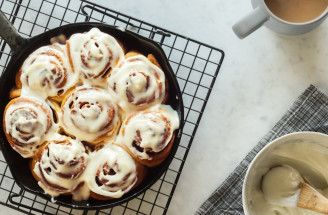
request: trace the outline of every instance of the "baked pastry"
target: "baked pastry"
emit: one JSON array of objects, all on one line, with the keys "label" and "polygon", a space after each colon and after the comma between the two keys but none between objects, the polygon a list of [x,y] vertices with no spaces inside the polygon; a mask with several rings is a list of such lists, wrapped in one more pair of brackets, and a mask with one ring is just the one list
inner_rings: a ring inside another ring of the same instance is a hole
[{"label": "baked pastry", "polygon": [[85,196],[89,197],[89,194],[84,192],[73,192],[77,189],[84,183],[81,176],[86,168],[88,160],[88,156],[83,145],[80,141],[72,139],[71,138],[59,135],[55,135],[53,139],[42,146],[32,161],[31,168],[32,172],[40,187],[42,187],[44,191],[52,196],[57,196],[60,194],[69,194],[73,193],[73,199],[80,200],[85,199]]},{"label": "baked pastry", "polygon": [[19,97],[10,101],[7,105],[4,112],[3,123],[3,127],[6,137],[12,148],[18,152],[23,158],[33,157],[38,148],[48,137],[52,135],[56,129],[56,125],[54,124],[52,111],[48,105],[40,100],[33,98]]},{"label": "baked pastry", "polygon": [[121,197],[132,190],[142,182],[146,176],[148,168],[156,166],[163,162],[170,152],[174,141],[175,131],[179,125],[178,113],[169,106],[164,104],[168,95],[168,84],[164,73],[156,59],[152,54],[145,56],[137,51],[131,51],[124,55],[125,51],[124,45],[115,38],[94,28],[88,32],[73,34],[67,40],[63,35],[51,39],[53,44],[41,47],[32,53],[25,61],[16,75],[16,84],[10,92],[10,101],[5,110],[3,120],[3,128],[10,145],[25,158],[31,158],[30,167],[33,175],[42,189],[48,194],[53,197],[60,195],[71,195],[74,200],[79,201],[91,198],[99,200],[108,200]]},{"label": "baked pastry", "polygon": [[77,88],[63,100],[61,107],[62,117],[62,126],[66,133],[77,138],[82,141],[86,141],[92,144],[96,144],[115,135],[120,126],[119,110],[116,104],[112,100],[111,96],[103,90],[99,88],[82,86]]},{"label": "baked pastry", "polygon": [[171,149],[174,140],[173,136],[174,132],[179,126],[179,121],[177,113],[169,106],[165,105],[160,105],[152,108],[136,112],[126,118],[122,125],[117,142],[127,147],[127,148],[139,162],[149,167],[153,167],[161,163],[168,155]]},{"label": "baked pastry", "polygon": [[146,170],[144,166],[134,160],[127,151],[126,151],[121,147],[111,142],[104,145],[101,149],[90,154],[90,162],[86,173],[89,177],[88,178],[87,183],[91,192],[90,195],[93,198],[101,200],[106,200],[116,198],[120,198],[124,194],[128,192],[135,187],[142,181],[146,174]]},{"label": "baked pastry", "polygon": [[121,63],[118,67],[114,68],[111,75],[108,79],[108,85],[109,91],[114,97],[122,109],[127,112],[132,112],[136,110],[141,110],[156,104],[163,102],[166,92],[165,87],[165,77],[164,73],[158,66],[154,64],[148,58],[138,53],[134,52],[132,53],[128,53],[125,61]]},{"label": "baked pastry", "polygon": [[89,31],[90,32],[73,34],[66,43],[69,56],[73,65],[74,70],[80,73],[83,81],[89,83],[94,86],[106,86],[107,82],[107,78],[109,77],[111,68],[112,68],[119,64],[124,58],[124,52],[121,46],[117,40],[113,37],[108,34],[101,32],[98,28],[94,28]]},{"label": "baked pastry", "polygon": [[50,97],[55,100],[61,101],[66,91],[75,86],[79,79],[79,75],[73,70],[69,62],[67,54],[65,50],[65,46],[58,44],[49,45],[41,47],[33,52],[24,62],[19,72],[16,77],[16,86],[18,89],[23,88],[27,93],[31,92],[35,94],[39,95],[46,99],[46,98]]}]

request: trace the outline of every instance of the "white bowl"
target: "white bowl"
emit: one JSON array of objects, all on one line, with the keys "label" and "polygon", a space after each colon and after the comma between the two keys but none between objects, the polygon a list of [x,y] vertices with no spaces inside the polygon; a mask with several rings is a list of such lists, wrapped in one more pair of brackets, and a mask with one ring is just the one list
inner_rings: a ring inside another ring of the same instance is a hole
[{"label": "white bowl", "polygon": [[[313,169],[309,166],[306,166],[308,160],[317,157],[316,155],[321,158],[326,158],[324,155],[327,154],[327,162],[328,162],[328,135],[314,132],[296,132],[278,138],[265,146],[255,157],[251,163],[248,169],[244,180],[242,193],[243,207],[245,215],[257,215],[261,214],[257,212],[252,208],[258,208],[255,204],[267,204],[263,198],[257,192],[261,185],[262,176],[272,167],[285,163],[290,165],[297,164],[305,165],[307,176],[313,176],[311,182],[318,188],[324,188],[321,186],[327,186],[328,174],[328,163],[327,164],[327,168],[318,167],[318,169]],[[289,154],[296,153],[294,150],[283,151],[287,147],[294,147],[296,152],[300,147],[308,147],[308,144],[310,144],[309,152],[302,154],[300,162],[295,160],[294,157],[292,159],[286,158],[287,159],[282,161],[278,159],[285,157],[277,157],[276,155],[277,149],[284,152],[287,157]],[[316,162],[310,162],[312,166],[318,166]],[[324,179],[322,179],[323,174],[326,175]],[[294,144],[292,145],[286,145],[288,144]]]}]

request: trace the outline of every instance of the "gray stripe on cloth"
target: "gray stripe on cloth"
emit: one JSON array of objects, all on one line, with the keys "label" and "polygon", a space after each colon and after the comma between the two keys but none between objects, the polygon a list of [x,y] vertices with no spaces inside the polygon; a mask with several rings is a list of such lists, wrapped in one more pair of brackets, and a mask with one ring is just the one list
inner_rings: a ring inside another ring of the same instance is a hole
[{"label": "gray stripe on cloth", "polygon": [[244,178],[249,165],[255,156],[266,144],[279,137],[289,133],[300,131],[314,131],[328,134],[328,97],[319,91],[312,85],[302,93],[287,112],[272,129],[269,133],[264,136],[260,141],[247,155],[232,173],[228,177],[211,195],[201,206],[196,213],[198,215],[208,214],[209,215],[244,215],[242,204],[242,187]]}]

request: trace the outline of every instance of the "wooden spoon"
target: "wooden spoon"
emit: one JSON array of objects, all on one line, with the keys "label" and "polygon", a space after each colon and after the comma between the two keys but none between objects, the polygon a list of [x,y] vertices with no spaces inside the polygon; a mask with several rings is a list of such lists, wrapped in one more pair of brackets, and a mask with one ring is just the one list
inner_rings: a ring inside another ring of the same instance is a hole
[{"label": "wooden spoon", "polygon": [[305,182],[301,183],[300,182],[301,191],[298,198],[297,207],[308,209],[314,211],[325,214],[328,214],[328,199],[325,197],[319,192],[314,188],[312,186]]},{"label": "wooden spoon", "polygon": [[281,165],[273,167],[263,176],[261,185],[261,189],[264,195],[264,198],[271,204],[280,206],[291,207],[297,207],[307,209],[321,213],[328,214],[328,199],[324,196],[312,186],[310,182],[300,174],[297,170],[292,167],[288,165]]}]

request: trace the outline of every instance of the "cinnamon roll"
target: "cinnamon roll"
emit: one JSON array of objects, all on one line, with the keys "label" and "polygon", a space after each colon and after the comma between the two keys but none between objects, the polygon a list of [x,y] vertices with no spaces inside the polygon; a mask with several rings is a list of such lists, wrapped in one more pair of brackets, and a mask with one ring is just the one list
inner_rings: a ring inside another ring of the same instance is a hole
[{"label": "cinnamon roll", "polygon": [[117,105],[113,102],[111,96],[100,88],[90,87],[79,87],[64,99],[61,106],[62,118],[62,126],[66,133],[77,138],[82,141],[86,141],[92,144],[96,144],[117,134],[121,122]]},{"label": "cinnamon roll", "polygon": [[126,146],[129,151],[136,157],[137,161],[149,167],[153,167],[160,164],[168,155],[174,141],[173,135],[175,130],[179,127],[179,121],[177,113],[169,106],[165,105],[160,105],[152,108],[136,112],[126,118],[126,120],[122,123],[122,127],[117,140],[118,143]]},{"label": "cinnamon roll", "polygon": [[110,73],[110,70],[121,62],[124,58],[124,52],[118,41],[113,37],[107,34],[102,32],[98,28],[94,28],[89,31],[90,32],[73,34],[67,42],[67,47],[69,54],[71,60],[75,71],[77,71],[81,73],[82,80],[86,83],[90,83],[95,86],[106,86],[106,81]]},{"label": "cinnamon roll", "polygon": [[121,107],[128,112],[144,109],[153,105],[163,102],[166,92],[165,82],[166,82],[164,73],[159,67],[152,63],[149,59],[144,56],[140,54],[132,53],[127,53],[127,59],[118,67],[113,69],[111,75],[108,79],[109,92],[114,95],[114,96]]},{"label": "cinnamon roll", "polygon": [[33,98],[18,97],[10,101],[7,105],[4,112],[3,123],[4,131],[8,141],[14,150],[15,150],[25,158],[32,157],[35,153],[38,147],[46,140],[48,136],[52,135],[56,127],[54,123],[53,118],[52,112],[49,106],[45,103]]},{"label": "cinnamon roll", "polygon": [[34,93],[40,95],[44,98],[51,97],[56,100],[61,101],[66,91],[73,87],[77,83],[79,78],[78,74],[73,71],[68,59],[65,46],[57,44],[50,45],[41,47],[32,53],[24,62],[20,70],[17,74],[16,79],[16,84],[18,88],[22,87],[25,91]]},{"label": "cinnamon roll", "polygon": [[128,152],[119,146],[113,143],[108,143],[101,149],[90,154],[90,160],[86,175],[89,175],[87,183],[91,192],[90,195],[93,198],[103,200],[111,199],[115,198],[119,198],[123,195],[128,192],[139,184],[143,179],[145,175],[146,171],[145,167],[139,163],[135,162]]},{"label": "cinnamon roll", "polygon": [[[153,54],[143,55],[136,50],[125,53],[124,45],[116,38],[93,27],[89,32],[71,34],[71,36],[60,35],[50,39],[51,44],[39,48],[29,55],[16,75],[16,85],[11,88],[9,95],[10,100],[5,109],[3,119],[3,128],[9,143],[21,156],[28,158],[32,174],[42,189],[53,198],[59,195],[72,195],[73,200],[79,201],[91,198],[99,200],[108,200],[121,197],[135,188],[143,181],[149,183],[145,179],[148,168],[156,166],[163,162],[169,154],[173,145],[176,130],[179,126],[179,118],[177,112],[166,104],[169,92],[169,85],[161,66]],[[156,171],[156,167],[150,171]]]},{"label": "cinnamon roll", "polygon": [[[57,134],[55,138],[44,145],[38,152],[32,161],[32,165],[31,166],[33,175],[38,181],[39,186],[47,193],[53,196],[57,196],[60,194],[70,194],[83,185],[84,181],[83,180],[79,180],[87,166],[88,156],[82,143],[76,140]],[[90,196],[87,190],[82,199],[86,199]],[[81,199],[81,197],[76,197],[73,199]],[[80,192],[78,196],[82,196]]]}]

